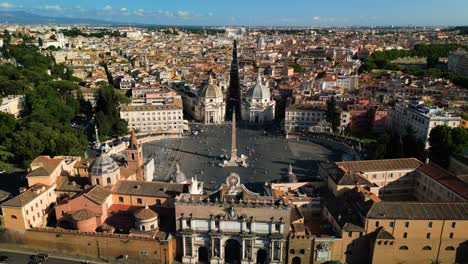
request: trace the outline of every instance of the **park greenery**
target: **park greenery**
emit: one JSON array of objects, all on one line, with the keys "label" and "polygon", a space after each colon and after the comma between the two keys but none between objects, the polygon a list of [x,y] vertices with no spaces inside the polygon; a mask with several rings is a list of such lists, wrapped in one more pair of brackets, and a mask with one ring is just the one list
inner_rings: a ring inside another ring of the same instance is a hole
[{"label": "park greenery", "polygon": [[[0,170],[9,169],[9,164],[16,164],[23,167],[27,167],[33,159],[40,155],[71,155],[82,156],[87,145],[86,129],[89,128],[89,121],[95,112],[90,103],[84,100],[72,70],[61,64],[56,64],[51,56],[42,54],[36,47],[24,45],[10,45],[8,36],[4,34],[4,45],[1,51],[4,63],[0,65],[0,98],[12,95],[24,95],[23,111],[18,119],[9,113],[0,112]],[[97,114],[101,123],[97,124],[106,128],[102,134],[106,137],[124,133],[124,124],[116,114],[118,102],[111,96],[109,101],[102,97],[108,95],[110,89],[113,94],[112,88],[107,87],[101,89],[97,109]],[[108,121],[112,124],[107,130]]]},{"label": "park greenery", "polygon": [[437,126],[431,130],[429,140],[430,147],[429,149],[430,159],[435,163],[439,165],[444,167],[448,167],[450,157],[459,155],[464,153],[464,150],[468,148],[468,129],[460,127],[453,128],[446,126]]},{"label": "park greenery", "polygon": [[84,32],[83,32],[78,28],[74,27],[70,29],[65,29],[61,30],[64,36],[71,37],[76,37],[80,36],[87,37],[91,37],[102,38],[106,36],[115,37],[120,37],[122,36],[120,32],[116,30],[107,29],[98,29],[97,31],[88,33]]},{"label": "park greenery", "polygon": [[[468,46],[459,44],[416,44],[413,49],[403,50],[405,49],[399,50],[395,49],[382,51],[376,51],[369,56],[363,59],[363,63],[359,70],[362,72],[370,72],[373,70],[379,69],[397,71],[401,71],[404,73],[422,77],[423,76],[429,76],[438,78],[442,78],[450,80],[455,84],[468,89],[468,78],[461,75],[440,70],[438,67],[439,63],[439,58],[447,57],[450,52],[459,48],[468,50]],[[427,63],[425,69],[413,67],[405,67],[391,62],[394,60],[406,57],[419,57],[426,58]]]},{"label": "park greenery", "polygon": [[375,136],[377,139],[369,144],[369,159],[381,159],[388,158],[386,159],[399,158],[416,158],[424,162],[425,156],[425,150],[424,142],[416,137],[415,131],[408,127],[404,134],[400,135],[394,132],[388,131]]}]

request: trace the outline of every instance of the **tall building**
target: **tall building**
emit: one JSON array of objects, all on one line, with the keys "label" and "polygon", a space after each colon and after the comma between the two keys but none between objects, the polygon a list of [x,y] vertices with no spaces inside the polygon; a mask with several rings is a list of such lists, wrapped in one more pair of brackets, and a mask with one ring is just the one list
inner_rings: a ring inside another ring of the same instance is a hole
[{"label": "tall building", "polygon": [[461,117],[439,108],[428,107],[418,102],[414,102],[408,105],[404,103],[400,103],[389,109],[388,118],[388,123],[391,129],[401,135],[405,134],[408,128],[411,128],[415,132],[415,136],[426,144],[427,149],[429,146],[428,141],[431,129],[439,125],[445,125],[453,128],[460,126]]},{"label": "tall building", "polygon": [[227,96],[227,106],[225,116],[226,121],[231,121],[233,111],[235,111],[237,120],[241,120],[241,96],[239,76],[239,68],[237,56],[237,43],[234,39],[233,46],[233,50],[230,74],[230,81]]}]

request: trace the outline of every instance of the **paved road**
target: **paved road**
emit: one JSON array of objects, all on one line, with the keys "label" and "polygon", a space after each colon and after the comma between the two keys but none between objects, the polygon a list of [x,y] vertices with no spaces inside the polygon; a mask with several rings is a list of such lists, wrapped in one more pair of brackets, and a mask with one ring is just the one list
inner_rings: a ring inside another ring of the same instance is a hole
[{"label": "paved road", "polygon": [[[0,251],[0,255],[3,256],[8,256],[9,260],[3,263],[14,264],[26,264],[29,262],[31,254],[23,254],[10,252]],[[73,261],[55,258],[50,258],[44,263],[47,264],[74,264],[83,263],[78,261]]]}]

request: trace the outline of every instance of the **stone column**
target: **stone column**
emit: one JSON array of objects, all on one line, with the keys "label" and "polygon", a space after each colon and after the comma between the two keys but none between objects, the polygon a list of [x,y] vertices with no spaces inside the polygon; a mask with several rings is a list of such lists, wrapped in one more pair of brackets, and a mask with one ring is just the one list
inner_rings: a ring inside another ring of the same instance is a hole
[{"label": "stone column", "polygon": [[219,246],[220,244],[219,253],[219,257],[223,259],[224,259],[224,243],[222,238],[219,238],[220,240]]},{"label": "stone column", "polygon": [[182,239],[183,241],[182,240],[183,244],[183,256],[186,256],[186,239],[185,234]]},{"label": "stone column", "polygon": [[232,119],[231,138],[231,158],[230,156],[231,161],[233,161],[237,160],[237,156],[236,139],[236,124],[235,109],[232,114]]},{"label": "stone column", "polygon": [[241,230],[242,228],[241,232],[248,232],[247,227],[247,223],[245,219],[243,219],[242,222],[242,226]]},{"label": "stone column", "polygon": [[283,241],[278,242],[280,243],[280,247],[279,251],[280,250],[279,254],[279,258],[281,262],[283,258]]},{"label": "stone column", "polygon": [[274,258],[274,240],[271,240],[270,245],[270,260],[273,260]]},{"label": "stone column", "polygon": [[195,249],[194,240],[195,240],[193,235],[192,237],[191,235],[191,246],[192,252],[191,257],[195,257]]},{"label": "stone column", "polygon": [[245,247],[246,249],[245,241],[246,240],[242,239],[242,251],[241,249],[242,253],[241,259],[244,259],[245,257]]}]

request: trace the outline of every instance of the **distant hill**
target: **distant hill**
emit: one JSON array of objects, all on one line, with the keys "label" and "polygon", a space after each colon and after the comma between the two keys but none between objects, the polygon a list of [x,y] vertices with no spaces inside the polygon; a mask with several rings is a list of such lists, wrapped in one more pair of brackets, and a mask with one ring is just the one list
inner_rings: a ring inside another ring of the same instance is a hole
[{"label": "distant hill", "polygon": [[128,24],[94,19],[80,18],[55,17],[45,16],[35,14],[22,11],[0,11],[0,23],[19,24],[84,24],[101,25],[105,25]]}]

